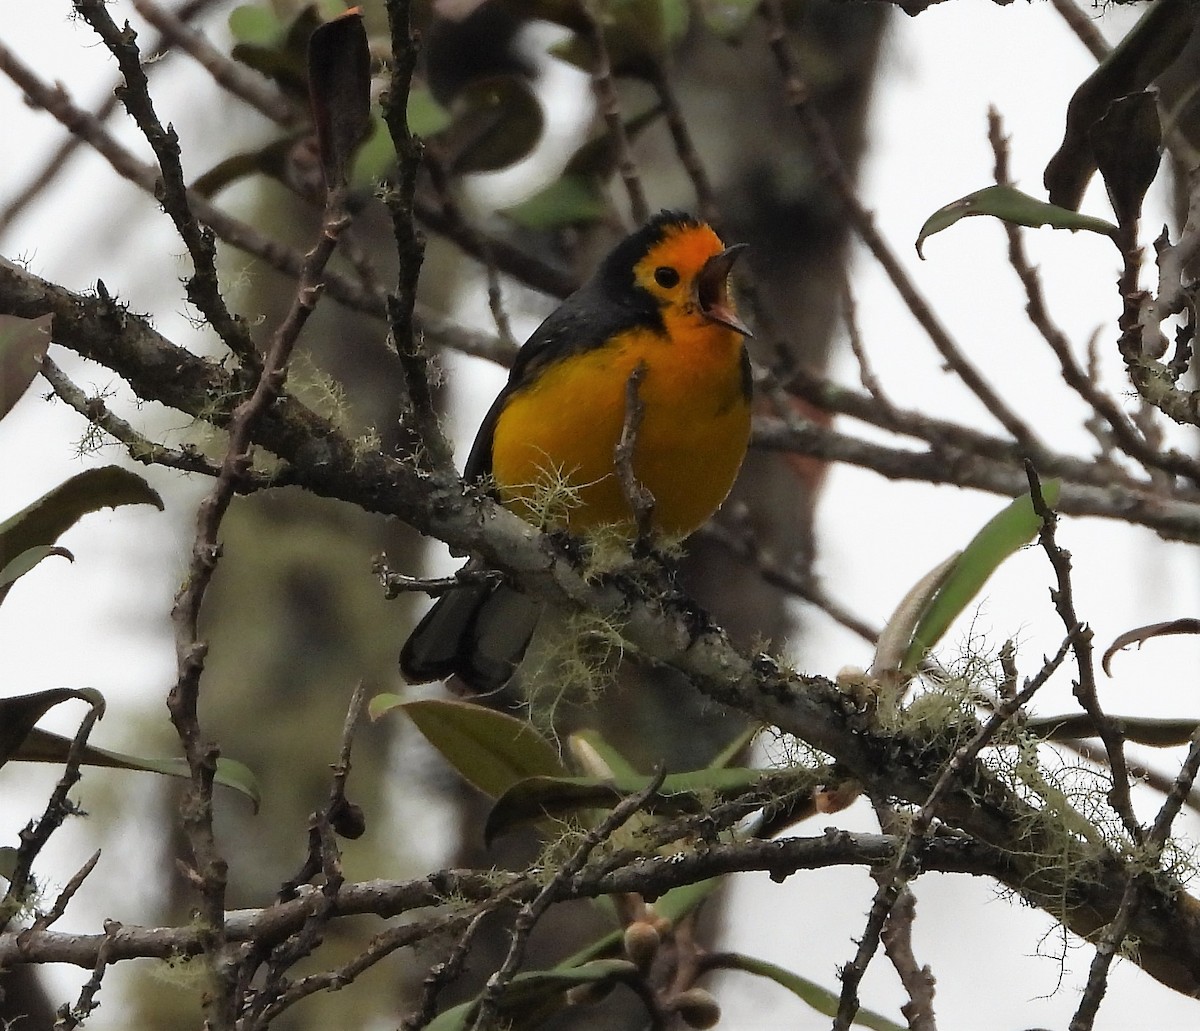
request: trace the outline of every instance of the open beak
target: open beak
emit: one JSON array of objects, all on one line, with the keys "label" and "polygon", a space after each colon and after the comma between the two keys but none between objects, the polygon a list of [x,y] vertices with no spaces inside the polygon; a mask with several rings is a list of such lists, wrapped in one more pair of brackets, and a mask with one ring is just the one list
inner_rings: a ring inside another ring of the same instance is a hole
[{"label": "open beak", "polygon": [[737,314],[729,294],[728,277],[735,261],[742,251],[746,249],[747,244],[735,244],[708,259],[696,278],[696,300],[703,315],[710,320],[728,327],[748,337],[753,334]]}]

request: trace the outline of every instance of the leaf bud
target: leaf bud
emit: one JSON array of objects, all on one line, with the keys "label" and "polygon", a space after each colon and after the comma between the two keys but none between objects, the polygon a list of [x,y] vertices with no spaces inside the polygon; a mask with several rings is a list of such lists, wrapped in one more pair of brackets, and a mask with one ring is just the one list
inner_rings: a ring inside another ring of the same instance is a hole
[{"label": "leaf bud", "polygon": [[693,987],[682,992],[673,999],[671,1005],[683,1021],[693,1028],[700,1029],[714,1028],[720,1020],[721,1014],[719,1004],[713,995],[703,988]]},{"label": "leaf bud", "polygon": [[624,948],[626,956],[633,962],[640,972],[644,974],[650,969],[661,943],[661,938],[657,928],[642,919],[629,924],[624,930]]}]

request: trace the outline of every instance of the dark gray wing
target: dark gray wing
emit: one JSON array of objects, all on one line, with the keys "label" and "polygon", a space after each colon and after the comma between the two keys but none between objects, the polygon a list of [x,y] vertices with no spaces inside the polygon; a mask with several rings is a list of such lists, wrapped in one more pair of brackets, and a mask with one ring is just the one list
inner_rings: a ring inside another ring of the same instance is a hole
[{"label": "dark gray wing", "polygon": [[541,323],[520,349],[515,359],[507,382],[483,419],[464,468],[464,480],[474,483],[492,472],[492,441],[497,420],[510,398],[528,384],[550,364],[575,354],[601,346],[614,335],[649,320],[651,324],[661,324],[657,307],[653,307],[653,299],[646,295],[652,307],[651,311],[625,303],[607,293],[598,280],[592,280],[571,295]]}]

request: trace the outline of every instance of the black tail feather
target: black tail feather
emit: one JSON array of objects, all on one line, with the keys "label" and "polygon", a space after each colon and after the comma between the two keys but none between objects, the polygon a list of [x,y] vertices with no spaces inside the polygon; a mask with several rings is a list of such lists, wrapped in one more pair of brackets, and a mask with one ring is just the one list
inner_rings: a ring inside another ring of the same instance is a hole
[{"label": "black tail feather", "polygon": [[416,683],[458,677],[473,691],[485,693],[499,689],[509,680],[524,654],[540,614],[541,605],[504,583],[466,584],[442,596],[422,619],[405,643],[400,656],[400,670],[409,682]]}]

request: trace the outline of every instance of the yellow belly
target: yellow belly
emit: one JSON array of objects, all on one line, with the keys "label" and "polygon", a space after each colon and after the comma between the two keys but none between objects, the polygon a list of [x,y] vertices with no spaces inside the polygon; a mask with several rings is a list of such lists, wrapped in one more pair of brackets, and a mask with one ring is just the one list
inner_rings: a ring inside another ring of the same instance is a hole
[{"label": "yellow belly", "polygon": [[504,504],[533,522],[541,522],[548,485],[565,480],[575,496],[569,508],[551,514],[550,521],[579,532],[601,524],[631,523],[633,517],[614,470],[614,452],[624,425],[627,381],[640,361],[647,367],[638,391],[645,410],[636,438],[632,466],[635,477],[655,498],[653,525],[661,533],[686,536],[706,521],[728,494],[744,456],[750,433],[750,412],[742,381],[741,336],[720,326],[708,325],[688,335],[687,347],[645,330],[631,331],[606,346],[556,362],[511,398],[498,419],[493,438],[493,472]]}]

